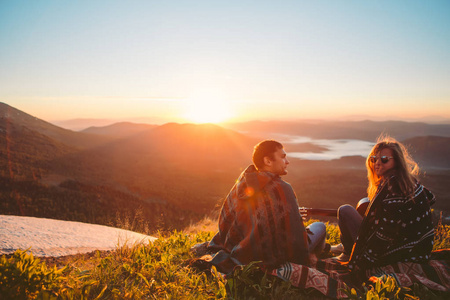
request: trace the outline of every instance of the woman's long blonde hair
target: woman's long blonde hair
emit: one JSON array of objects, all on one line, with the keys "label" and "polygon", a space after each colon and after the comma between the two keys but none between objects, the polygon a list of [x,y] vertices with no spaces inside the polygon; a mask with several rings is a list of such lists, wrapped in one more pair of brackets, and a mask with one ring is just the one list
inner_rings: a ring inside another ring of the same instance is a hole
[{"label": "woman's long blonde hair", "polygon": [[414,191],[414,187],[416,182],[415,177],[419,172],[418,164],[412,159],[404,145],[388,135],[382,135],[377,140],[377,144],[372,149],[366,160],[367,174],[369,183],[368,186],[367,191],[369,199],[372,200],[376,194],[379,185],[383,179],[374,173],[374,164],[370,161],[370,157],[373,156],[378,155],[381,150],[387,148],[392,150],[395,166],[393,171],[397,178],[402,192],[404,195],[408,196]]}]

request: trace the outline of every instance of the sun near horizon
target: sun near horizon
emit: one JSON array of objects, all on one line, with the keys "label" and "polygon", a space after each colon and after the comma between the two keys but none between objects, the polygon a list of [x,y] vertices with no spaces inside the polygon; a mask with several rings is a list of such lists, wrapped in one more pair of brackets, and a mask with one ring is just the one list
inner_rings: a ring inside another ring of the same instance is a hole
[{"label": "sun near horizon", "polygon": [[202,91],[194,94],[185,100],[183,116],[187,121],[195,123],[221,123],[237,116],[232,113],[229,101],[218,92]]}]

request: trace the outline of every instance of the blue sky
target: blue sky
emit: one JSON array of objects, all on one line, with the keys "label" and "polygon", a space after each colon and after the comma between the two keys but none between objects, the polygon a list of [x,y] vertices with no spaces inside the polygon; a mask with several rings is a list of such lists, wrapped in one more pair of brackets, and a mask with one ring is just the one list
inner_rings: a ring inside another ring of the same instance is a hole
[{"label": "blue sky", "polygon": [[408,118],[435,115],[450,118],[450,1],[71,1],[19,1],[0,1],[0,101],[48,120],[83,118],[122,118],[157,117],[170,121],[188,120],[186,110],[199,104],[198,115],[219,116],[218,107],[234,120],[257,119],[331,118],[355,115],[368,115],[373,117]]}]

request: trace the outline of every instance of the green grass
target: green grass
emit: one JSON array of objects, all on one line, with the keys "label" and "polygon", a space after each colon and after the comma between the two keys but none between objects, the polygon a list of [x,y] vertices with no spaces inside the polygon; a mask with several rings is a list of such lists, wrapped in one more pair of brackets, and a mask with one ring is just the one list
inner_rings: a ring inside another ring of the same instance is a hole
[{"label": "green grass", "polygon": [[[212,239],[213,231],[190,233],[176,231],[169,234],[159,234],[155,243],[121,247],[111,252],[99,252],[89,255],[78,255],[63,259],[39,259],[24,251],[17,251],[11,256],[2,256],[0,260],[0,299],[228,299],[326,299],[316,291],[307,291],[296,288],[278,278],[265,274],[254,264],[236,268],[232,279],[226,280],[213,268],[211,272],[201,273],[188,266],[185,262],[193,257],[189,250],[193,245]],[[363,297],[355,294],[348,288],[347,293],[351,299],[377,299],[383,297],[387,299],[435,299],[439,296],[421,286],[416,285],[411,289],[398,288],[392,278],[386,277],[379,280],[373,287],[367,288]],[[435,249],[449,247],[450,227],[440,225],[437,229]],[[327,224],[328,242],[333,244],[339,242],[339,231],[336,225]]]}]

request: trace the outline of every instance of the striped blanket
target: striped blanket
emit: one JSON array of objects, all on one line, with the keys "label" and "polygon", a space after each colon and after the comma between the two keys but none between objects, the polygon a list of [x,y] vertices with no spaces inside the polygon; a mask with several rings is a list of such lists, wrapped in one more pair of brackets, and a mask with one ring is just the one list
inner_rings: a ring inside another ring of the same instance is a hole
[{"label": "striped blanket", "polygon": [[363,281],[368,281],[372,278],[387,275],[394,277],[400,287],[408,287],[416,283],[420,283],[432,290],[445,292],[450,294],[450,249],[432,252],[432,260],[425,264],[406,262],[380,267],[365,271],[365,274],[359,274],[357,275],[350,273],[347,267],[328,259],[318,261],[316,268],[312,268],[302,265],[287,263],[276,269],[271,271],[271,274],[291,283],[294,286],[305,289],[312,288],[331,298],[343,298],[347,297],[343,290],[346,286],[355,288],[357,290],[361,290]]},{"label": "striped blanket", "polygon": [[277,175],[267,172],[258,172],[252,164],[241,174],[236,183],[229,193],[222,207],[219,222],[219,231],[208,244],[208,252],[214,253],[211,263],[221,272],[227,274],[231,272],[236,265],[245,265],[253,261],[260,261],[262,266],[269,268],[275,268],[287,261],[299,264],[308,264],[308,248],[307,235],[299,213],[296,196],[291,186]]}]

